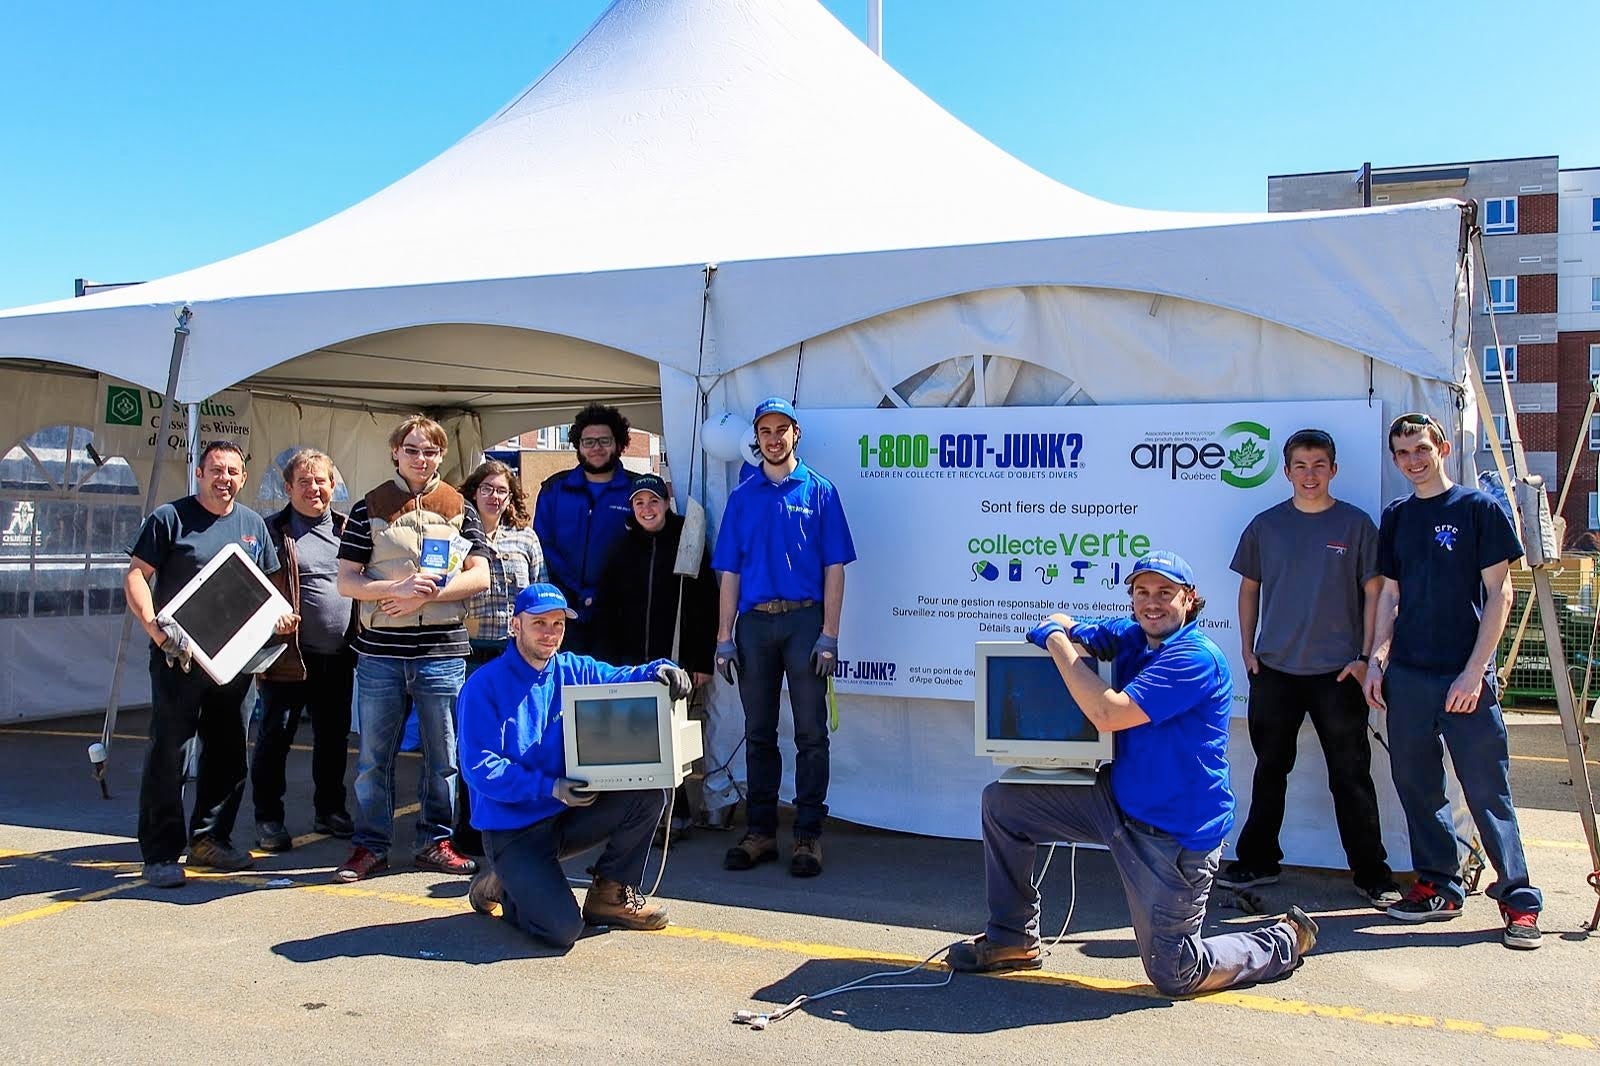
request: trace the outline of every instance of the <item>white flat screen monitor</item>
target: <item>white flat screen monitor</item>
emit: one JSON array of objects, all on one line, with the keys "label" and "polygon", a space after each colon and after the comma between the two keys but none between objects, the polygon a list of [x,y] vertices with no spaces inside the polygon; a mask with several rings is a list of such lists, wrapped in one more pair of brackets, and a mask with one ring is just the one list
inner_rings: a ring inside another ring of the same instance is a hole
[{"label": "white flat screen monitor", "polygon": [[237,544],[228,544],[158,612],[158,622],[174,622],[189,640],[194,659],[217,684],[228,684],[253,660],[272,636],[278,619],[293,609]]},{"label": "white flat screen monitor", "polygon": [[[1019,768],[1002,775],[1002,780],[1078,784],[1091,783],[1097,766],[1114,758],[1114,734],[1100,731],[1083,713],[1069,692],[1052,657],[1043,650],[1025,642],[976,642],[976,695],[974,707],[976,754],[991,758],[995,763]],[[1111,685],[1111,663],[1096,664],[1101,678]]]},{"label": "white flat screen monitor", "polygon": [[567,777],[587,782],[587,789],[600,791],[676,787],[703,752],[700,724],[688,718],[686,701],[672,701],[666,686],[654,681],[633,683],[563,686],[561,706]]}]

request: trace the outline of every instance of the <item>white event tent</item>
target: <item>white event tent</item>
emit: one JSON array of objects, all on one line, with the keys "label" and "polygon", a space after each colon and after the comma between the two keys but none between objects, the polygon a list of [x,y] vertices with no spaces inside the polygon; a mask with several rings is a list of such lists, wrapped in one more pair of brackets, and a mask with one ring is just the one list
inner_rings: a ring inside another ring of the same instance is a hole
[{"label": "white event tent", "polygon": [[[94,425],[94,374],[161,391],[166,385],[177,313],[192,313],[175,396],[187,404],[235,386],[255,395],[254,479],[280,447],[304,442],[332,451],[353,489],[386,476],[383,436],[396,410],[426,408],[448,419],[465,462],[487,442],[556,421],[590,397],[620,404],[640,426],[662,429],[679,499],[692,486],[715,520],[736,467],[697,454],[695,432],[703,417],[782,392],[804,407],[1103,404],[1375,397],[1386,409],[1428,409],[1461,434],[1475,430],[1471,403],[1459,404],[1467,326],[1463,204],[1453,201],[1307,215],[1193,214],[1136,210],[1091,198],[1034,171],[961,124],[879,59],[813,0],[617,0],[558,63],[482,125],[417,171],[322,223],[231,259],[129,288],[0,312],[0,405],[9,446],[44,424]],[[970,703],[846,696],[830,799],[839,816],[944,836],[976,831],[976,792],[991,770],[971,755]],[[17,677],[0,695],[0,718],[39,713],[39,688],[72,673],[80,699],[44,710],[83,710],[105,691],[116,627],[89,619],[0,619],[0,651]],[[1310,818],[1285,832],[1291,862],[1336,858],[1323,799]],[[731,756],[740,726],[736,695],[719,686],[710,745],[712,756]],[[1248,791],[1248,746],[1241,730],[1233,747],[1241,796]],[[126,688],[142,685],[137,654]]]}]

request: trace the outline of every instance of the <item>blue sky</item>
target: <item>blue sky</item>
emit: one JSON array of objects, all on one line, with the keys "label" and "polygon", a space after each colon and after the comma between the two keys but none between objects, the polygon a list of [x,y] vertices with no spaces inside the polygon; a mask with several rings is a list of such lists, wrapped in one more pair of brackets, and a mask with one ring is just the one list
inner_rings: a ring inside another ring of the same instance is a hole
[{"label": "blue sky", "polygon": [[[521,3],[291,2],[268,5],[145,3],[29,4],[11,0],[0,8],[0,308],[71,295],[72,279],[144,280],[223,258],[300,229],[365,197],[445,149],[560,57],[608,0],[525,0]],[[1099,197],[1147,208],[1264,211],[1266,175],[1275,173],[1554,153],[1568,166],[1600,166],[1600,97],[1594,76],[1600,3],[1561,0],[1527,9],[1476,0],[1385,5],[1381,18],[1344,5],[1218,2],[1206,4],[1056,0],[884,0],[886,59],[934,99],[1003,148],[1057,179]],[[863,36],[866,0],[826,0],[827,7]]]}]

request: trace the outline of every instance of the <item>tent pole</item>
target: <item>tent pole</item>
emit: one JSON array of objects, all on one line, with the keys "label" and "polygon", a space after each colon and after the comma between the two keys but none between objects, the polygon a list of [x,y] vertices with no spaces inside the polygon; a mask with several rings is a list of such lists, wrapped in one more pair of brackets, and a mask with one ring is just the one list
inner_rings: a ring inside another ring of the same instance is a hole
[{"label": "tent pole", "polygon": [[[163,454],[170,423],[170,416],[189,334],[190,309],[185,305],[178,313],[178,324],[175,328],[164,402],[162,406],[144,505],[144,514],[147,518],[157,505]],[[111,749],[119,707],[120,685],[128,641],[131,634],[133,618],[125,608],[114,658],[114,664],[98,753],[91,748],[91,759],[95,776],[100,782],[103,796],[110,798],[104,778],[105,762]]]},{"label": "tent pole", "polygon": [[882,32],[882,0],[868,0],[867,7],[867,45],[880,59],[883,55]]}]

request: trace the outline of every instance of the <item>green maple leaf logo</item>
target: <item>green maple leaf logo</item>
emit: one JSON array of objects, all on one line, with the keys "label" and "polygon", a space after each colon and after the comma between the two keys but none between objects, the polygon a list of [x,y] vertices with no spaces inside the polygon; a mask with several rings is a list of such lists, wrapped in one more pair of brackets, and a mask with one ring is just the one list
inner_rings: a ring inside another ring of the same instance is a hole
[{"label": "green maple leaf logo", "polygon": [[1246,438],[1241,445],[1228,453],[1228,458],[1237,473],[1242,473],[1258,465],[1266,456],[1265,451],[1258,447],[1254,438]]}]

